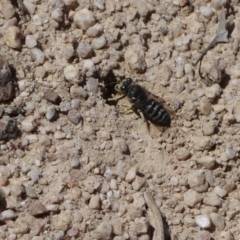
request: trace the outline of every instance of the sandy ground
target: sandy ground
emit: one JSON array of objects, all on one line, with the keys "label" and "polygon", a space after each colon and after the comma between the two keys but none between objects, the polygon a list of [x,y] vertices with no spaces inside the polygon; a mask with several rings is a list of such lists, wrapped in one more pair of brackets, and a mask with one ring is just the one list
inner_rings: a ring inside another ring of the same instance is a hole
[{"label": "sandy ground", "polygon": [[[240,162],[239,158],[240,144],[240,73],[239,68],[240,6],[238,1],[138,0],[48,0],[24,0],[12,1],[2,0],[0,6],[0,85],[0,114],[0,239],[13,240],[31,239],[36,240],[61,239],[106,240],[140,240],[161,239],[156,236],[158,221],[147,205],[146,192],[150,193],[164,220],[165,239],[228,240],[240,240]],[[132,106],[127,98],[114,102],[107,99],[117,94],[114,86],[129,77],[157,97],[158,101],[166,101],[166,108],[172,119],[171,128],[159,128],[150,123],[149,130],[139,115],[131,111],[121,114],[122,110]],[[193,64],[214,38],[216,43],[205,55],[200,63]]]}]

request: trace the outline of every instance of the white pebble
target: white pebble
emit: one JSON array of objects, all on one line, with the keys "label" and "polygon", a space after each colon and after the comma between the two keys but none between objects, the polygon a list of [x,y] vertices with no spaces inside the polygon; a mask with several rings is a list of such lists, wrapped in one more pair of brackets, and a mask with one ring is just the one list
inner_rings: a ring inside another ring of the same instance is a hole
[{"label": "white pebble", "polygon": [[36,36],[31,35],[27,35],[25,41],[25,43],[26,47],[31,48],[33,48],[37,46],[37,41],[35,37]]},{"label": "white pebble", "polygon": [[92,12],[85,8],[86,9],[82,9],[77,12],[74,16],[74,21],[77,27],[78,27],[84,30],[88,30],[87,29],[95,24],[95,20],[94,16]]},{"label": "white pebble", "polygon": [[36,119],[32,116],[27,116],[21,123],[22,128],[24,131],[29,133],[29,132],[33,131],[36,127],[37,126],[35,120]]},{"label": "white pebble", "polygon": [[62,8],[57,8],[53,10],[51,14],[51,18],[56,21],[58,22],[62,22],[63,18],[63,15]]},{"label": "white pebble", "polygon": [[68,66],[64,68],[64,75],[66,79],[73,82],[78,83],[80,82],[79,78],[80,72],[79,74],[79,69],[73,65],[68,65]]},{"label": "white pebble", "polygon": [[90,70],[94,68],[94,64],[92,60],[85,60],[83,63],[83,67],[88,70]]},{"label": "white pebble", "polygon": [[135,166],[134,166],[130,168],[127,174],[125,179],[127,182],[131,182],[135,179],[137,171],[137,167]]},{"label": "white pebble", "polygon": [[205,94],[208,98],[213,99],[219,96],[220,96],[222,90],[220,86],[218,85],[220,84],[213,84],[213,85],[205,90]]},{"label": "white pebble", "polygon": [[6,210],[2,212],[1,211],[1,215],[0,220],[3,221],[7,220],[14,219],[16,216],[15,212],[9,209],[10,210]]},{"label": "white pebble", "polygon": [[216,194],[217,195],[220,197],[225,197],[227,195],[227,191],[219,186],[216,186],[214,189],[214,191]]},{"label": "white pebble", "polygon": [[100,10],[103,11],[105,8],[105,0],[94,0],[94,6]]},{"label": "white pebble", "polygon": [[88,29],[86,32],[86,35],[90,37],[99,37],[103,32],[103,28],[101,24],[98,23],[89,28]]},{"label": "white pebble", "polygon": [[197,216],[196,216],[195,220],[198,226],[204,229],[207,228],[209,228],[211,226],[211,222],[209,217],[205,215],[199,215]]},{"label": "white pebble", "polygon": [[71,167],[74,168],[78,168],[80,164],[80,162],[79,158],[74,157],[74,158],[71,159]]},{"label": "white pebble", "polygon": [[24,5],[26,8],[29,14],[32,15],[35,13],[36,7],[36,2],[34,5],[33,1],[34,2],[36,1],[28,0],[24,0]]},{"label": "white pebble", "polygon": [[56,110],[55,107],[51,106],[49,108],[48,106],[45,114],[45,115],[47,119],[51,121],[52,120],[53,120],[56,114]]},{"label": "white pebble", "polygon": [[31,51],[32,56],[35,61],[39,64],[43,64],[45,60],[45,56],[43,52],[39,49],[37,48],[33,48]]},{"label": "white pebble", "polygon": [[38,171],[34,170],[30,170],[32,171],[28,172],[28,174],[27,174],[31,179],[33,182],[34,183],[36,183],[39,179],[39,175]]},{"label": "white pebble", "polygon": [[80,42],[76,50],[79,56],[83,58],[88,58],[92,56],[92,46],[91,48],[90,44],[84,42]]},{"label": "white pebble", "polygon": [[92,47],[97,50],[103,48],[106,44],[107,42],[105,37],[103,36],[102,36],[98,38],[94,38],[92,41]]},{"label": "white pebble", "polygon": [[201,14],[208,19],[212,19],[211,18],[213,14],[213,13],[212,9],[208,6],[201,6],[200,9]]}]

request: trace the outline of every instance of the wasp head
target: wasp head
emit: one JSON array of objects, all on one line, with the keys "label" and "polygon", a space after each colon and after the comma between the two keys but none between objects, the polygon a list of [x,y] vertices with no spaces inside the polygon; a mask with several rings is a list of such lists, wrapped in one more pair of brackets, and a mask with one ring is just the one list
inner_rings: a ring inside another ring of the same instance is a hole
[{"label": "wasp head", "polygon": [[133,81],[131,78],[126,78],[126,79],[121,82],[121,83],[116,86],[117,91],[122,94],[127,94],[129,88]]}]

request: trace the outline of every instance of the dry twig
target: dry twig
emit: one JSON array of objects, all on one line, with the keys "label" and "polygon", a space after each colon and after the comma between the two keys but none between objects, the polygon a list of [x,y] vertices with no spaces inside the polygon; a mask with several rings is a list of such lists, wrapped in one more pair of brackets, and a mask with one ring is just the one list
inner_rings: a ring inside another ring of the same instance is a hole
[{"label": "dry twig", "polygon": [[147,205],[151,213],[152,219],[151,218],[153,226],[155,228],[154,237],[153,235],[153,240],[165,240],[164,231],[164,227],[162,217],[160,212],[150,192],[148,192],[148,191],[144,193],[144,197]]}]

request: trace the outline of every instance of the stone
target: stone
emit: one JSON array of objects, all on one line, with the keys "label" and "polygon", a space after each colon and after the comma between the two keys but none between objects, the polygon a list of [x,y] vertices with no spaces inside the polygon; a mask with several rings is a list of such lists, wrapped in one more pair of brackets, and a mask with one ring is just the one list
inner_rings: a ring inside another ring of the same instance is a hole
[{"label": "stone", "polygon": [[203,229],[210,228],[211,226],[211,222],[209,217],[205,215],[199,215],[195,217],[195,218],[197,225]]},{"label": "stone", "polygon": [[75,25],[76,23],[76,26],[86,31],[87,29],[95,24],[95,20],[94,16],[92,12],[85,8],[83,9],[82,9],[75,13],[74,18],[74,20],[73,18]]},{"label": "stone", "polygon": [[222,203],[221,199],[217,196],[215,192],[211,192],[207,193],[203,200],[204,204],[211,206],[213,206],[217,207],[222,205]]},{"label": "stone", "polygon": [[131,167],[128,171],[127,176],[126,174],[125,181],[127,181],[129,183],[133,181],[135,179],[137,171],[138,168],[135,166]]},{"label": "stone", "polygon": [[80,123],[82,121],[82,117],[80,113],[79,112],[79,111],[72,109],[74,110],[71,110],[69,111],[67,117],[68,115],[68,118],[72,123],[76,125]]},{"label": "stone", "polygon": [[27,47],[31,49],[37,46],[37,41],[35,36],[31,35],[27,35],[25,39],[25,43],[26,47]]},{"label": "stone", "polygon": [[210,150],[215,144],[215,142],[211,137],[207,136],[192,136],[191,139],[192,144],[194,149],[197,150],[202,151],[206,150]]},{"label": "stone", "polygon": [[203,198],[202,195],[195,191],[191,189],[188,190],[188,191],[183,194],[185,204],[186,204],[191,207],[193,208],[194,207],[199,203],[201,202]]},{"label": "stone", "polygon": [[1,212],[0,217],[0,221],[4,221],[8,220],[15,219],[17,216],[15,212],[13,210],[9,209],[10,210],[5,210]]},{"label": "stone", "polygon": [[45,56],[41,49],[34,47],[36,48],[32,48],[31,51],[32,57],[36,63],[41,64],[43,64],[45,61]]},{"label": "stone", "polygon": [[129,234],[134,236],[138,236],[140,235],[148,232],[148,223],[146,219],[144,218],[136,218],[134,222],[130,222],[129,230]]},{"label": "stone", "polygon": [[86,34],[87,36],[92,37],[99,37],[103,32],[103,28],[101,24],[98,23],[96,24],[91,27],[87,29]]},{"label": "stone", "polygon": [[69,65],[65,67],[64,70],[64,75],[67,80],[74,83],[79,83],[80,81],[79,77],[80,77],[79,69],[75,66],[73,65]]},{"label": "stone", "polygon": [[188,149],[184,148],[180,148],[176,150],[174,151],[176,152],[174,152],[177,159],[180,160],[187,160],[191,155],[191,154]]},{"label": "stone", "polygon": [[7,46],[14,49],[20,49],[22,47],[21,34],[20,29],[18,27],[14,26],[11,26],[7,28],[3,36],[3,38]]},{"label": "stone", "polygon": [[112,239],[111,234],[112,236],[112,225],[110,223],[106,222],[102,222],[97,228],[97,229],[91,232],[91,237],[98,240],[110,240]]},{"label": "stone", "polygon": [[60,214],[56,215],[55,214],[52,218],[51,225],[52,225],[54,229],[58,230],[67,231],[70,226],[72,221],[71,219],[72,217],[70,212],[68,211],[62,211]]},{"label": "stone", "polygon": [[91,44],[93,49],[98,50],[98,49],[102,49],[107,43],[106,38],[104,36],[100,36],[102,37],[96,38],[93,39]]},{"label": "stone", "polygon": [[220,96],[220,95],[222,91],[222,90],[219,84],[214,84],[210,87],[206,88],[205,93],[206,96],[211,99],[215,99],[216,97]]},{"label": "stone", "polygon": [[95,78],[89,77],[91,78],[88,78],[86,85],[87,91],[90,92],[97,93],[99,89],[99,80]]},{"label": "stone", "polygon": [[130,66],[131,69],[138,73],[142,73],[145,72],[147,66],[146,64],[145,57],[142,51],[139,51],[139,47],[137,46],[130,46],[126,51],[124,57],[125,55],[125,60],[127,61]]},{"label": "stone", "polygon": [[13,6],[10,2],[4,2],[2,6],[2,13],[5,19],[8,20],[14,17],[16,11],[15,10]]},{"label": "stone", "polygon": [[196,191],[202,193],[202,192],[206,192],[208,189],[208,185],[205,181],[205,176],[203,171],[201,170],[194,170],[196,171],[191,171],[188,176],[188,183],[191,188]]},{"label": "stone", "polygon": [[211,103],[209,101],[206,97],[202,97],[200,100],[199,106],[200,110],[200,111],[203,115],[207,116],[211,113],[212,107]]},{"label": "stone", "polygon": [[214,188],[214,193],[215,191],[216,195],[222,198],[226,196],[227,195],[227,191],[219,186],[217,186]]},{"label": "stone", "polygon": [[210,216],[212,222],[215,227],[220,231],[222,231],[223,230],[225,226],[225,222],[223,217],[217,213],[211,213]]},{"label": "stone", "polygon": [[200,9],[201,14],[208,19],[211,19],[214,13],[213,13],[212,9],[208,6],[201,6]]},{"label": "stone", "polygon": [[61,99],[58,94],[51,90],[49,90],[45,93],[44,97],[46,100],[54,104],[59,105],[61,101]]},{"label": "stone", "polygon": [[62,22],[63,18],[63,13],[62,8],[55,8],[51,13],[51,18],[57,22]]},{"label": "stone", "polygon": [[213,169],[216,163],[216,159],[214,157],[208,156],[203,156],[205,157],[198,158],[196,159],[197,163],[204,167],[208,169]]},{"label": "stone", "polygon": [[45,206],[38,200],[34,201],[34,202],[30,204],[29,209],[29,213],[33,216],[37,216],[47,212],[47,210]]},{"label": "stone", "polygon": [[101,206],[101,201],[99,197],[99,195],[92,195],[92,196],[89,203],[89,208],[95,210],[100,210]]},{"label": "stone", "polygon": [[21,126],[24,131],[28,133],[34,131],[37,126],[35,119],[35,117],[30,115],[30,116],[25,117],[25,119],[21,122]]},{"label": "stone", "polygon": [[80,42],[76,50],[76,51],[79,56],[80,57],[86,59],[84,58],[88,58],[92,57],[93,53],[91,45],[85,42]]}]

